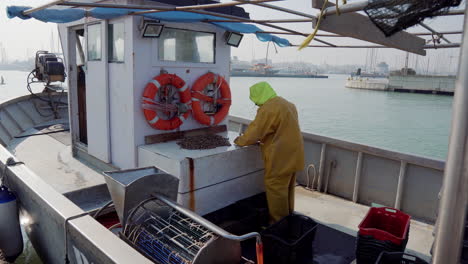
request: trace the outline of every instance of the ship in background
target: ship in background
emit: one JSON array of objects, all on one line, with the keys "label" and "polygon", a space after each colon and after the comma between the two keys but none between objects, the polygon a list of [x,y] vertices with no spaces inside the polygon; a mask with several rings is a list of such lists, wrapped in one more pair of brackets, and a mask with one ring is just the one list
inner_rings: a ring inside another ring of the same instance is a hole
[{"label": "ship in background", "polygon": [[307,69],[293,68],[279,69],[275,69],[270,65],[263,63],[258,63],[249,68],[231,68],[231,76],[234,77],[274,77],[297,78],[328,78],[328,75],[321,75],[316,72],[315,73],[305,70]]},{"label": "ship in background", "polygon": [[371,90],[398,92],[415,93],[429,94],[450,95],[454,94],[456,76],[450,75],[423,74],[417,73],[415,69],[408,67],[409,54],[407,53],[405,61],[405,65],[403,69],[392,71],[388,71],[388,65],[384,62],[379,63],[377,66],[377,71],[363,72],[359,69],[346,80],[345,87],[349,88]]},{"label": "ship in background", "polygon": [[376,71],[375,69],[370,71],[364,71],[360,68],[355,72],[351,72],[351,77],[371,78],[388,78],[389,74],[389,65],[385,62],[380,62],[377,66],[377,67]]},{"label": "ship in background", "polygon": [[314,73],[310,67],[306,67],[301,65],[295,66],[290,66],[279,68],[275,68],[266,58],[265,62],[251,63],[243,62],[239,61],[235,56],[231,63],[231,69],[230,73],[232,77],[274,77],[297,78],[328,78],[328,76],[319,74],[316,70]]}]

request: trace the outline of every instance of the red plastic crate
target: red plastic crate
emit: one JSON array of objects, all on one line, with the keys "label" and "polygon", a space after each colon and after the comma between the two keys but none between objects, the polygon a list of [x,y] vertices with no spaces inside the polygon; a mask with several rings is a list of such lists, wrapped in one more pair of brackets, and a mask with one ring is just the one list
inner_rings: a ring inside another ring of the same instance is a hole
[{"label": "red plastic crate", "polygon": [[96,220],[102,225],[107,228],[109,228],[115,225],[120,222],[118,216],[116,212],[112,212],[99,216]]},{"label": "red plastic crate", "polygon": [[396,209],[388,207],[377,208],[371,207],[366,216],[359,225],[359,234],[365,236],[372,236],[374,239],[384,241],[390,241],[397,245],[401,245],[407,237],[411,218],[410,216]]}]

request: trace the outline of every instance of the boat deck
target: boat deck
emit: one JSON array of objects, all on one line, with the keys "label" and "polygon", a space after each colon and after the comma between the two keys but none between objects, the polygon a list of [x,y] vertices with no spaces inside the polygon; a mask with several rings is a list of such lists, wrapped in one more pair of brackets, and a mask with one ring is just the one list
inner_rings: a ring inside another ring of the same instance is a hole
[{"label": "boat deck", "polygon": [[[9,147],[10,151],[21,161],[54,188],[54,189],[63,194],[86,188],[97,186],[105,183],[104,179],[101,174],[92,169],[86,164],[72,157],[70,132],[63,130],[60,124],[56,124],[51,128],[42,126],[27,130],[19,136],[23,137],[15,139]],[[61,132],[50,133],[55,131]],[[42,133],[49,133],[51,134],[41,134]],[[24,137],[28,135],[32,136]]]},{"label": "boat deck", "polygon": [[[86,210],[91,210],[107,201],[97,201],[89,205],[89,199],[99,199],[108,198],[104,177],[84,163],[72,157],[69,131],[64,131],[48,134],[40,134],[46,132],[52,132],[54,128],[38,127],[27,131],[21,135],[36,135],[15,139],[10,147],[11,151],[33,171],[40,176],[57,191],[63,194],[86,192],[83,190],[101,190],[101,196],[97,195],[89,196],[87,205],[80,204],[79,199],[74,201],[77,205]],[[343,232],[346,239],[348,248],[344,249],[348,255],[336,263],[348,263],[349,252],[354,252],[354,245],[350,242],[350,238],[356,236],[358,225],[368,211],[369,207],[358,204],[330,195],[308,190],[298,185],[296,189],[296,211],[311,217],[323,225],[321,232],[326,235],[321,236],[326,240],[327,234],[336,230]],[[433,226],[428,224],[412,220],[411,225],[410,237],[407,247],[408,252],[428,260],[430,255],[430,249],[433,239],[432,234]],[[314,263],[331,263],[327,255],[314,255]],[[335,246],[337,249],[340,244],[333,241],[317,244],[318,247],[326,247]],[[315,262],[323,257],[324,261]],[[323,252],[331,251],[325,248]]]},{"label": "boat deck", "polygon": [[[295,210],[312,218],[324,225],[356,237],[358,229],[358,225],[365,216],[370,207],[348,201],[335,196],[325,194],[318,192],[307,190],[299,185],[296,190]],[[411,220],[410,229],[410,235],[406,250],[409,253],[417,256],[426,260],[430,260],[430,251],[433,241],[433,225],[426,224],[415,220]]]}]

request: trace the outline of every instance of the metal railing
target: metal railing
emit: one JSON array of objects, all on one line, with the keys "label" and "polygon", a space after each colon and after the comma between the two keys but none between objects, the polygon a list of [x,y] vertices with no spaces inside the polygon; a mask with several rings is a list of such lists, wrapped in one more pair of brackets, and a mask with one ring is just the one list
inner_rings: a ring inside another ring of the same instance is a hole
[{"label": "metal railing", "polygon": [[[435,223],[438,201],[438,194],[441,187],[445,162],[438,160],[398,152],[332,138],[314,134],[303,132],[306,162],[305,169],[312,165],[318,170],[316,186],[305,186],[324,192],[358,203],[369,205],[375,203],[393,207],[403,210],[417,219],[430,223]],[[230,131],[243,132],[251,120],[230,115],[228,125]],[[297,175],[298,182],[303,185],[312,182],[306,169]]]}]

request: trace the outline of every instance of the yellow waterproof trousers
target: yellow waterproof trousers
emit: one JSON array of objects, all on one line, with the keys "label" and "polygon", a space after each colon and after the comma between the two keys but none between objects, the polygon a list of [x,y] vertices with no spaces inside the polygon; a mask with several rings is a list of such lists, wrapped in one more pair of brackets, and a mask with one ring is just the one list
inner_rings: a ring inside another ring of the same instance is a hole
[{"label": "yellow waterproof trousers", "polygon": [[264,180],[267,200],[270,217],[270,224],[274,223],[278,221],[282,218],[290,214],[294,211],[294,194],[295,184],[296,180],[295,173],[284,175],[265,174]]}]

